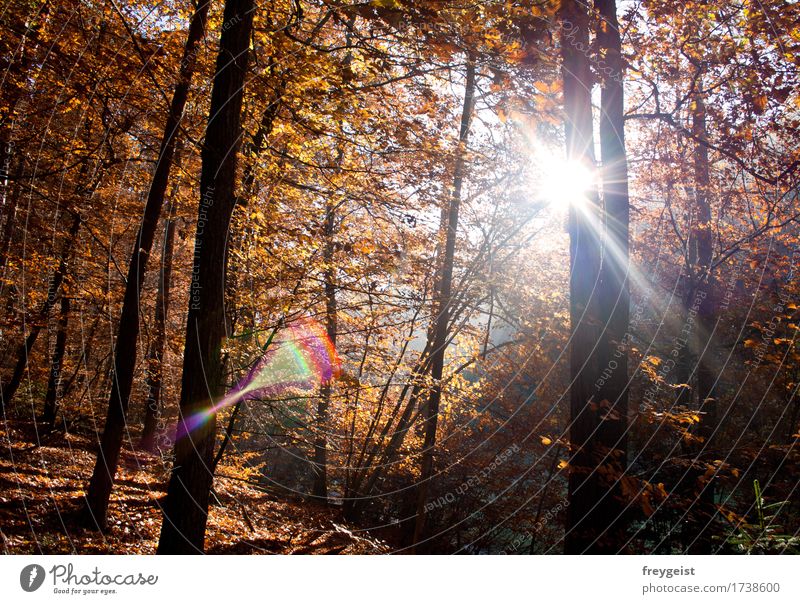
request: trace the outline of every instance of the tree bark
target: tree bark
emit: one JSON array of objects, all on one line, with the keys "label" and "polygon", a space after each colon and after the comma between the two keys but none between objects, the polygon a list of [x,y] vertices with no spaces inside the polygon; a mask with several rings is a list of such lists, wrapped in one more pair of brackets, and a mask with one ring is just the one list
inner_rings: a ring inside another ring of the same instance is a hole
[{"label": "tree bark", "polygon": [[[225,334],[224,300],[227,231],[236,202],[235,190],[237,161],[240,142],[243,90],[249,57],[249,47],[253,26],[254,0],[226,0],[220,45],[211,97],[209,117],[202,157],[199,209],[186,336],[178,428],[179,436],[175,444],[175,459],[163,509],[164,515],[158,549],[159,554],[199,553],[203,551],[210,491],[213,481],[212,466],[216,429],[216,417],[212,410],[215,401],[224,394],[224,365],[220,348]],[[196,426],[189,422],[199,415],[205,420]]]},{"label": "tree bark", "polygon": [[59,290],[65,277],[74,245],[81,222],[81,216],[75,212],[61,256],[58,267],[51,277],[46,298],[42,304],[41,308],[32,322],[31,331],[17,350],[17,362],[9,382],[4,386],[0,395],[0,410],[4,410],[13,398],[19,387],[28,364],[31,351],[58,295]]},{"label": "tree bark", "polygon": [[[336,224],[336,213],[333,205],[330,201],[327,205],[324,228],[325,242],[325,248],[323,252],[326,319],[326,330],[328,338],[335,348],[336,345],[338,316],[337,312],[336,285],[334,259]],[[312,489],[312,496],[323,501],[327,501],[327,447],[328,411],[331,400],[332,390],[332,379],[322,384],[320,390],[320,398],[317,410],[317,433],[314,445],[314,479]]]},{"label": "tree bark", "polygon": [[[325,301],[326,333],[335,350],[338,329],[336,269],[334,265],[334,255],[336,248],[335,236],[337,231],[336,216],[336,207],[331,199],[327,201],[324,227],[325,245],[323,253]],[[320,390],[320,398],[317,409],[316,425],[317,433],[314,445],[314,454],[312,496],[327,503],[327,449],[328,411],[331,401],[333,375],[330,380],[322,383]],[[351,79],[352,53],[348,50],[342,63],[343,87],[347,87]],[[355,17],[351,16],[346,23],[345,46],[349,49],[351,41],[351,33]],[[337,154],[336,164],[341,170],[344,154],[343,148],[339,146]]]},{"label": "tree bark", "polygon": [[596,377],[594,402],[598,406],[593,438],[595,451],[589,480],[596,482],[596,492],[601,494],[588,518],[592,524],[592,543],[582,544],[595,552],[615,553],[625,540],[625,528],[628,523],[625,512],[628,506],[622,501],[620,483],[627,469],[628,396],[629,282],[629,209],[628,178],[624,126],[623,60],[615,0],[596,0],[595,5],[600,17],[596,35],[599,58],[598,64],[606,66],[606,70],[601,70],[601,87],[599,125],[601,160],[600,176],[602,192],[603,230],[601,254],[600,281],[598,291],[599,322],[606,327],[597,344],[600,375]]},{"label": "tree bark", "polygon": [[[712,439],[718,427],[716,392],[716,377],[713,366],[715,347],[714,331],[718,313],[715,297],[714,277],[711,271],[713,252],[712,212],[709,198],[710,178],[709,149],[705,144],[697,143],[694,150],[695,207],[693,214],[694,223],[690,239],[696,261],[691,271],[696,285],[693,299],[697,301],[697,326],[693,340],[695,356],[697,360],[697,405],[701,415],[698,436],[702,438],[701,451],[695,451],[695,464],[701,464],[702,453],[712,449]],[[695,489],[703,506],[696,513],[696,525],[690,533],[691,544],[689,548],[690,553],[707,554],[713,551],[708,519],[714,511],[715,490],[713,481],[705,482],[699,478],[706,472],[701,465],[691,472]],[[698,141],[707,141],[706,110],[702,92],[697,92],[692,108],[692,132]]]},{"label": "tree bark", "polygon": [[[698,401],[701,411],[706,414],[701,423],[701,434],[705,439],[706,448],[716,426],[715,376],[712,365],[713,349],[713,339],[712,335],[718,312],[715,302],[713,276],[711,272],[713,249],[712,216],[709,198],[710,176],[709,153],[706,145],[696,144],[694,154],[696,221],[696,228],[694,234],[697,250],[697,264],[696,271],[699,277],[699,290],[702,294],[702,300],[699,307],[700,330],[705,340],[698,343],[698,373],[697,378]],[[693,113],[693,131],[700,140],[707,140],[705,104],[702,95],[696,95]]]},{"label": "tree bark", "polygon": [[64,291],[61,298],[60,311],[55,345],[51,363],[51,367],[45,399],[42,421],[51,427],[54,425],[58,409],[58,402],[61,395],[63,360],[66,348],[67,333],[70,310],[70,299]]},{"label": "tree bark", "polygon": [[[582,203],[572,203],[569,212],[570,259],[570,316],[572,335],[570,354],[570,429],[571,457],[569,463],[568,491],[569,505],[565,538],[565,551],[570,554],[598,551],[598,538],[605,530],[605,517],[597,512],[595,504],[607,494],[607,489],[600,483],[596,470],[605,454],[595,435],[602,418],[595,385],[600,372],[601,331],[605,322],[600,320],[598,293],[600,266],[599,238],[601,229],[597,189],[592,185]],[[589,48],[589,20],[585,6],[576,0],[564,0],[560,5],[562,70],[565,112],[565,129],[568,159],[593,172],[595,168],[591,91],[593,82],[587,52]]]},{"label": "tree bark", "polygon": [[414,548],[424,539],[426,515],[425,511],[430,481],[433,474],[433,456],[436,440],[439,406],[441,398],[441,386],[450,318],[452,284],[457,230],[465,168],[467,146],[474,107],[475,83],[475,58],[470,54],[467,63],[465,91],[454,170],[453,185],[446,213],[440,230],[443,231],[445,242],[440,264],[434,309],[433,341],[430,361],[431,389],[427,402],[424,419],[425,434],[421,462],[421,474],[417,489],[416,517],[413,540]]},{"label": "tree bark", "polygon": [[176,132],[183,117],[200,42],[204,38],[210,0],[199,0],[191,20],[179,72],[179,78],[174,90],[159,153],[159,159],[154,172],[140,227],[136,237],[128,269],[126,286],[114,353],[111,390],[104,429],[96,462],[86,496],[86,511],[93,524],[103,530],[106,525],[108,503],[119,459],[136,362],[139,330],[139,301],[143,285],[147,262],[153,243],[169,179],[176,143]]},{"label": "tree bark", "polygon": [[[6,183],[2,185],[3,191],[2,211],[5,219],[3,223],[2,234],[0,237],[0,277],[4,277],[4,274],[13,237],[19,199],[22,187],[18,180],[15,179],[14,183],[9,185],[7,172],[4,176]],[[0,295],[2,295],[4,290],[4,278],[0,283]],[[12,189],[9,195],[6,191],[9,187]],[[10,158],[4,161],[11,163]]]},{"label": "tree bark", "polygon": [[177,191],[176,186],[166,222],[162,260],[156,302],[154,322],[154,334],[147,360],[147,375],[146,380],[148,391],[143,429],[140,441],[140,448],[151,452],[155,452],[158,421],[162,405],[163,361],[166,338],[166,321],[169,308],[173,253],[175,234],[175,216],[177,204],[175,198]]}]

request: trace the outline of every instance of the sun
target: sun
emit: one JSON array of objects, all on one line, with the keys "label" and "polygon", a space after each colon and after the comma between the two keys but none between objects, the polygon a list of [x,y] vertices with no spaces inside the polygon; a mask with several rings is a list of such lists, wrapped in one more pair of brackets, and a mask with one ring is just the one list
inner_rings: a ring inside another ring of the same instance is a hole
[{"label": "sun", "polygon": [[587,193],[595,183],[596,177],[595,172],[579,162],[568,160],[562,157],[559,151],[551,148],[537,147],[532,156],[533,171],[532,186],[535,198],[542,201],[555,208],[566,209],[572,205],[581,204],[587,199]]}]

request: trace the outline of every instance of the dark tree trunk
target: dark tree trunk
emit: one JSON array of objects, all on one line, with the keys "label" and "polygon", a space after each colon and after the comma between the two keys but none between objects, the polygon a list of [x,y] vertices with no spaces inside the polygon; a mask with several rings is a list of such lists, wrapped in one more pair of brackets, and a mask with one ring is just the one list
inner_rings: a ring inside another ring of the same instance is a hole
[{"label": "dark tree trunk", "polygon": [[[699,495],[695,505],[699,508],[691,515],[690,524],[694,525],[689,532],[689,552],[708,555],[714,547],[709,533],[712,528],[709,521],[714,512],[715,489],[713,481],[705,482],[701,477],[706,473],[702,459],[704,451],[713,451],[713,438],[718,427],[717,406],[715,389],[716,379],[713,360],[716,348],[714,334],[718,311],[715,299],[714,279],[711,270],[713,250],[712,216],[709,198],[710,176],[708,145],[696,143],[694,151],[695,206],[693,214],[693,227],[690,239],[692,253],[696,260],[691,270],[696,284],[692,305],[696,307],[697,323],[693,340],[694,355],[697,360],[697,403],[701,416],[698,435],[702,440],[696,453],[695,467],[691,473],[693,486]],[[701,91],[694,96],[692,115],[692,132],[698,141],[707,141],[705,102]]]},{"label": "dark tree trunk", "polygon": [[60,311],[55,345],[52,358],[50,374],[44,404],[42,421],[51,427],[54,425],[58,408],[58,401],[61,395],[63,360],[66,348],[67,333],[70,310],[70,300],[65,291],[61,298]]},{"label": "dark tree trunk", "polygon": [[[97,314],[88,331],[86,336],[81,338],[81,353],[77,360],[75,368],[69,378],[62,383],[61,390],[61,398],[68,396],[82,368],[85,368],[85,364],[89,355],[89,350],[103,315]],[[84,333],[82,323],[79,322],[81,333]]]},{"label": "dark tree trunk", "polygon": [[[159,554],[199,553],[203,551],[210,491],[213,480],[212,467],[216,428],[216,415],[211,411],[215,401],[224,395],[224,365],[220,349],[225,333],[224,300],[227,231],[235,205],[236,169],[241,130],[241,109],[253,22],[254,0],[226,0],[223,21],[226,25],[221,34],[202,160],[199,209],[186,336],[178,428],[180,437],[176,439],[174,464],[163,509],[164,517],[158,549]],[[205,419],[197,427],[188,421],[199,414]]]},{"label": "dark tree trunk", "polygon": [[16,394],[28,365],[30,353],[47,318],[54,304],[66,274],[74,245],[81,222],[80,214],[75,213],[61,256],[58,267],[51,277],[48,288],[47,296],[41,308],[32,322],[31,330],[17,351],[17,361],[9,382],[4,386],[0,395],[0,410],[5,409]]},{"label": "dark tree trunk", "polygon": [[[279,79],[274,98],[263,111],[258,128],[249,145],[248,151],[252,158],[253,163],[245,167],[241,182],[242,195],[239,199],[238,203],[249,203],[256,191],[255,161],[260,157],[266,147],[268,139],[274,128],[280,107],[288,76],[284,73]],[[232,254],[228,253],[226,259],[226,300],[235,301],[237,292],[239,288],[240,274],[249,272],[247,265],[239,266],[234,264],[231,271],[231,262]],[[233,430],[243,401],[239,401],[235,405],[228,422],[222,442],[214,458],[212,467],[214,472],[221,461],[231,441]],[[231,240],[235,237],[240,243],[246,240],[247,230],[232,235]],[[230,328],[232,332],[236,329],[234,316],[230,321]],[[271,343],[277,331],[273,331],[267,342]],[[274,61],[270,61],[270,65],[275,66]]]},{"label": "dark tree trunk", "polygon": [[623,60],[615,0],[596,0],[595,5],[601,20],[597,30],[598,50],[610,73],[602,72],[599,126],[601,157],[601,176],[604,236],[601,253],[602,261],[600,272],[599,305],[601,325],[605,325],[598,352],[601,375],[597,377],[595,400],[599,407],[599,419],[595,436],[597,452],[603,455],[592,478],[600,483],[599,489],[603,494],[593,513],[597,541],[592,551],[615,552],[626,540],[625,536],[628,519],[624,516],[627,505],[621,498],[620,481],[627,469],[629,305],[629,211],[628,178],[624,126]]},{"label": "dark tree trunk", "polygon": [[795,394],[791,394],[787,405],[792,404],[792,410],[788,423],[784,441],[785,444],[791,444],[796,434],[800,433],[800,426],[798,426],[798,418],[800,418],[800,397]]},{"label": "dark tree trunk", "polygon": [[[177,203],[173,195],[166,224],[161,268],[159,278],[154,321],[154,334],[147,360],[147,375],[146,380],[148,391],[143,429],[140,444],[140,448],[151,452],[155,451],[158,422],[161,410],[163,371],[163,361],[166,338],[166,323],[170,300],[170,288],[175,232],[175,215]],[[177,188],[173,191],[177,194]]]},{"label": "dark tree trunk", "polygon": [[[3,276],[12,242],[16,218],[18,203],[22,188],[18,180],[14,180],[13,184],[9,184],[6,176],[6,183],[1,185],[3,190],[2,212],[4,219],[2,233],[0,236],[0,276]],[[4,280],[0,280],[0,295],[2,295],[4,288]],[[11,189],[10,194],[6,194],[9,187]],[[9,162],[12,160],[8,159],[5,161]]]},{"label": "dark tree trunk", "polygon": [[[695,181],[696,225],[694,236],[697,252],[697,263],[696,272],[699,278],[698,294],[701,298],[698,311],[700,332],[704,341],[698,342],[698,368],[697,381],[698,401],[701,411],[706,414],[702,418],[700,434],[705,438],[704,447],[709,448],[711,436],[716,428],[717,414],[716,410],[715,389],[716,378],[713,366],[714,340],[713,333],[718,311],[715,302],[713,276],[711,272],[713,249],[712,216],[709,198],[710,174],[708,147],[704,144],[696,144],[694,161]],[[699,140],[707,141],[705,104],[701,95],[696,95],[693,113],[693,132]]]},{"label": "dark tree trunk", "polygon": [[433,474],[433,454],[435,448],[442,380],[451,309],[451,298],[456,239],[466,158],[467,144],[469,136],[474,105],[475,83],[475,64],[474,57],[470,56],[467,63],[465,91],[453,177],[453,186],[441,229],[444,236],[444,247],[442,256],[439,260],[439,273],[437,277],[436,297],[434,301],[434,320],[430,367],[432,385],[425,410],[424,423],[425,432],[421,463],[421,476],[417,488],[416,518],[413,541],[415,545],[424,539],[426,515],[425,511],[430,481]]},{"label": "dark tree trunk", "polygon": [[[335,236],[337,231],[336,220],[336,207],[330,199],[326,205],[326,211],[324,228],[325,246],[323,255],[325,299],[326,333],[335,350],[338,329],[336,272],[334,256],[336,248]],[[331,401],[333,375],[330,379],[321,385],[316,421],[317,432],[314,445],[314,454],[312,496],[327,503],[327,449],[328,411]],[[352,53],[348,51],[342,64],[343,80],[344,88],[349,84],[351,71]],[[349,48],[351,43],[351,33],[355,17],[351,16],[347,21],[345,46]],[[340,169],[344,155],[343,149],[339,146],[336,163]]]},{"label": "dark tree trunk", "polygon": [[[325,246],[323,255],[324,271],[326,318],[326,332],[331,342],[335,348],[337,335],[337,312],[336,285],[334,259],[336,224],[336,215],[335,208],[332,203],[328,203],[324,224]],[[312,489],[312,496],[323,501],[327,501],[327,445],[328,409],[331,401],[332,387],[332,379],[322,384],[320,391],[320,398],[317,410],[316,426],[317,432],[314,445],[314,479]]]},{"label": "dark tree trunk", "polygon": [[178,81],[175,87],[161,143],[158,162],[154,172],[140,227],[136,237],[128,269],[126,286],[114,353],[111,391],[104,429],[96,462],[86,496],[86,511],[92,523],[102,530],[106,524],[108,503],[119,459],[136,362],[139,330],[139,303],[148,259],[153,243],[169,179],[176,143],[176,133],[182,119],[196,62],[197,48],[205,33],[210,0],[200,0],[191,20],[180,68]]},{"label": "dark tree trunk", "polygon": [[221,445],[213,459],[212,466],[212,471],[215,472],[225,453],[231,441],[236,420],[241,408],[242,402],[240,399],[234,406],[229,418]]},{"label": "dark tree trunk", "polygon": [[[276,74],[278,81],[274,97],[264,109],[257,129],[251,140],[247,145],[243,157],[249,157],[251,162],[243,167],[241,182],[239,203],[247,205],[257,192],[256,172],[255,167],[258,159],[266,148],[269,137],[273,130],[281,105],[282,96],[289,76],[285,73]],[[232,266],[226,266],[226,272],[228,276],[226,283],[226,299],[228,303],[228,307],[234,309],[228,313],[229,329],[233,334],[236,330],[236,324],[239,319],[238,310],[235,302],[242,283],[249,273],[248,259],[238,263],[234,260],[237,254],[228,253],[228,261]],[[229,245],[230,250],[241,249],[247,242],[251,232],[247,226],[231,234]],[[273,70],[277,69],[275,61],[271,59],[267,67]]]},{"label": "dark tree trunk", "polygon": [[[597,401],[596,381],[600,374],[601,329],[605,322],[600,320],[598,294],[600,263],[599,239],[601,224],[597,191],[591,186],[583,203],[572,203],[569,213],[570,256],[570,314],[572,337],[570,352],[570,433],[571,453],[568,486],[569,505],[565,539],[565,551],[570,554],[603,551],[598,538],[603,535],[607,520],[595,505],[608,494],[607,485],[601,483],[596,470],[605,456],[602,443],[598,442],[596,429],[602,420],[602,411]],[[565,129],[568,159],[593,172],[595,166],[592,109],[591,100],[592,76],[586,51],[589,47],[589,21],[585,5],[575,0],[564,0],[560,6],[562,70],[565,111]]]}]

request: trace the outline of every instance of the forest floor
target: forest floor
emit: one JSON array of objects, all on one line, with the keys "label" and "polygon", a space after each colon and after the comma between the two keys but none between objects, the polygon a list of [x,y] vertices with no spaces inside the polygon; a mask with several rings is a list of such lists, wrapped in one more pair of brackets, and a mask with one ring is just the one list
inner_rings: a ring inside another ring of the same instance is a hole
[{"label": "forest floor", "polygon": [[[157,458],[149,454],[123,449],[109,511],[109,528],[105,533],[80,528],[83,494],[95,461],[95,447],[89,438],[57,431],[43,437],[32,422],[8,421],[0,425],[0,538],[6,554],[155,554],[161,523],[160,503],[165,495],[168,473]],[[246,482],[218,476],[214,484],[217,500],[210,510],[206,538],[206,552],[214,554],[363,554],[386,553],[390,549],[386,545],[346,525],[337,510],[304,500],[267,492]]]}]

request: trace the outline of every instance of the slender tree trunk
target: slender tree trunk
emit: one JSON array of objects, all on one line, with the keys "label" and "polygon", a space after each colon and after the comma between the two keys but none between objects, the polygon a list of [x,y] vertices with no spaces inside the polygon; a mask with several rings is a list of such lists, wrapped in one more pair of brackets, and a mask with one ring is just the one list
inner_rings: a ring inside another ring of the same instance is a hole
[{"label": "slender tree trunk", "polygon": [[[8,175],[5,174],[6,183],[1,185],[3,190],[2,212],[4,219],[2,233],[0,236],[0,276],[4,277],[5,268],[7,263],[8,257],[12,242],[19,198],[22,187],[17,179],[10,185],[7,179]],[[4,280],[0,282],[0,296],[4,290]],[[7,188],[12,190],[7,194]]]},{"label": "slender tree trunk", "polygon": [[[695,175],[696,227],[694,236],[697,248],[697,271],[700,276],[698,294],[701,298],[698,313],[703,341],[698,342],[698,370],[697,379],[698,401],[701,411],[705,413],[701,426],[701,435],[706,439],[705,446],[708,447],[710,439],[716,427],[717,414],[716,410],[715,389],[716,378],[713,368],[714,339],[712,334],[718,313],[714,293],[714,281],[711,269],[713,250],[712,216],[709,198],[710,172],[708,146],[698,143],[695,147],[694,167]],[[696,95],[693,113],[693,129],[695,136],[702,140],[707,140],[705,103],[701,95]]]},{"label": "slender tree trunk", "polygon": [[789,397],[787,405],[792,404],[792,410],[788,423],[784,441],[785,444],[792,444],[796,434],[800,433],[800,426],[798,426],[798,418],[800,418],[800,397],[793,393]]},{"label": "slender tree trunk", "polygon": [[[258,128],[247,146],[243,157],[250,157],[251,161],[248,165],[244,166],[240,189],[241,193],[239,203],[248,204],[256,192],[257,188],[255,165],[258,159],[266,148],[269,137],[273,130],[281,105],[282,98],[288,78],[288,73],[284,72],[276,75],[278,84],[274,97],[263,110]],[[228,308],[235,308],[228,316],[230,332],[235,332],[238,318],[235,304],[241,284],[249,273],[246,259],[240,263],[235,262],[235,254],[228,254],[228,260],[233,266],[226,266],[226,272],[229,276],[226,282],[226,299],[228,303]],[[232,234],[229,246],[232,249],[241,249],[248,241],[250,229],[246,227]],[[275,61],[270,59],[268,69],[273,70],[277,69]]]},{"label": "slender tree trunk", "polygon": [[[582,203],[572,203],[569,213],[570,254],[570,314],[572,334],[570,353],[570,431],[571,453],[568,486],[569,505],[565,539],[565,552],[572,554],[598,550],[597,540],[605,528],[605,519],[595,506],[607,493],[607,487],[600,482],[596,470],[605,455],[602,445],[597,440],[597,428],[602,420],[602,412],[597,400],[596,381],[600,373],[601,328],[606,322],[600,320],[597,295],[600,266],[599,236],[601,231],[597,191],[592,185]],[[577,0],[564,0],[560,5],[562,70],[565,111],[565,129],[568,159],[590,171],[595,169],[592,108],[591,101],[592,76],[586,51],[589,47],[589,21],[585,5]]]},{"label": "slender tree trunk", "polygon": [[[77,360],[75,368],[67,380],[62,383],[61,388],[61,398],[68,396],[82,368],[87,369],[85,365],[89,352],[89,346],[93,341],[102,317],[102,315],[97,314],[88,331],[88,335],[81,338],[81,354]],[[83,323],[79,322],[81,333],[83,333]]]},{"label": "slender tree trunk", "polygon": [[[331,342],[335,348],[337,335],[337,310],[336,285],[334,259],[336,224],[336,213],[333,205],[330,201],[327,206],[324,229],[325,241],[325,248],[323,254],[326,314],[326,332]],[[322,384],[320,391],[320,398],[317,410],[317,434],[314,445],[314,480],[312,490],[313,497],[327,502],[327,445],[328,411],[331,400],[332,390],[332,379]]]},{"label": "slender tree trunk", "polygon": [[[353,521],[357,520],[366,502],[366,497],[372,493],[379,480],[400,449],[407,433],[411,429],[413,412],[418,402],[421,389],[421,376],[428,368],[427,361],[420,359],[412,372],[408,383],[399,397],[393,413],[384,426],[378,439],[378,444],[372,448],[364,461],[359,460],[357,473],[354,477],[349,498],[344,501],[343,511],[346,519]],[[380,451],[380,446],[391,431],[391,436],[378,462],[373,464],[374,459]],[[394,431],[392,425],[394,418],[403,408]],[[403,402],[409,389],[408,403],[403,406]],[[423,357],[428,354],[424,350]]]},{"label": "slender tree trunk", "polygon": [[[212,468],[217,418],[212,411],[213,403],[224,394],[224,370],[221,347],[225,332],[224,303],[227,230],[235,207],[236,167],[240,142],[243,89],[247,70],[255,0],[226,0],[220,45],[211,97],[209,117],[202,157],[199,209],[186,336],[178,428],[179,437],[175,445],[175,460],[163,509],[164,516],[158,550],[161,555],[203,552],[210,490],[213,482]],[[196,426],[193,422],[198,415],[204,419]]]},{"label": "slender tree trunk", "polygon": [[235,422],[241,408],[242,402],[240,399],[235,405],[231,413],[227,424],[222,442],[212,462],[212,471],[216,472],[216,470],[223,457],[232,438]]},{"label": "slender tree trunk", "polygon": [[[20,227],[17,223],[17,215],[22,186],[18,179],[10,185],[11,190],[3,206],[3,214],[5,219],[0,237],[0,305],[5,298],[6,316],[10,319],[15,315],[16,285],[12,283],[10,287],[6,288],[9,255],[14,238],[15,227]],[[0,355],[0,363],[4,363],[8,351],[4,349]],[[0,327],[0,336],[5,336],[4,332]],[[17,228],[18,232],[22,230]]]},{"label": "slender tree trunk", "polygon": [[[715,389],[716,379],[713,360],[716,348],[713,332],[718,314],[713,276],[711,272],[713,249],[712,216],[709,198],[710,172],[708,146],[697,142],[694,149],[694,169],[695,191],[694,226],[691,237],[695,249],[696,263],[693,269],[697,284],[692,304],[697,306],[697,326],[693,340],[697,362],[697,402],[701,417],[698,434],[702,439],[701,446],[704,452],[713,450],[713,437],[718,427],[717,406]],[[715,490],[713,482],[701,483],[700,478],[705,472],[697,467],[692,473],[703,507],[695,514],[698,524],[689,536],[692,544],[690,551],[697,554],[711,553],[713,547],[708,520],[714,509]],[[702,92],[698,92],[694,98],[692,113],[692,132],[699,141],[707,141],[706,110]]]},{"label": "slender tree trunk", "polygon": [[[336,248],[335,236],[337,231],[336,220],[336,207],[332,200],[327,201],[324,229],[325,245],[323,254],[324,272],[326,331],[328,338],[335,349],[336,344],[338,319],[337,314],[337,300],[336,269],[334,263],[334,255]],[[323,501],[327,501],[327,448],[328,412],[331,401],[333,375],[330,379],[321,385],[316,421],[317,434],[314,445],[314,481],[312,487],[312,496]],[[342,64],[343,86],[346,88],[351,78],[350,73],[352,54],[348,49]],[[351,15],[346,24],[345,46],[349,49],[351,41],[351,33],[355,18]],[[341,170],[344,154],[343,147],[339,146],[335,165]]]},{"label": "slender tree trunk", "polygon": [[64,291],[61,298],[60,311],[55,346],[52,358],[50,374],[44,404],[42,421],[51,427],[54,425],[58,407],[58,401],[61,395],[62,375],[63,362],[66,346],[68,323],[70,311],[70,299]]},{"label": "slender tree trunk", "polygon": [[442,225],[445,242],[440,264],[434,309],[433,342],[431,352],[431,389],[426,407],[424,421],[425,432],[421,463],[421,474],[417,489],[416,517],[413,541],[415,547],[424,538],[426,517],[425,508],[427,501],[429,486],[433,473],[433,464],[443,372],[451,309],[451,295],[457,230],[465,168],[467,146],[474,107],[475,83],[475,60],[471,55],[467,62],[465,93],[454,169],[453,184],[446,215]]},{"label": "slender tree trunk", "polygon": [[0,409],[4,409],[12,400],[18,389],[28,365],[30,353],[47,318],[54,304],[66,274],[74,245],[81,222],[80,214],[75,213],[61,256],[58,267],[51,277],[46,298],[41,308],[32,322],[31,330],[17,351],[17,361],[9,382],[4,386],[0,395]]},{"label": "slender tree trunk", "polygon": [[136,237],[128,269],[126,286],[114,353],[111,391],[104,429],[96,462],[86,496],[86,511],[93,524],[102,530],[106,525],[108,503],[119,459],[136,362],[139,330],[139,301],[143,285],[147,262],[153,243],[169,179],[176,143],[176,133],[182,119],[195,66],[199,43],[204,38],[210,0],[199,0],[190,23],[177,83],[175,87],[161,143],[158,162],[154,172],[140,227]]},{"label": "slender tree trunk", "polygon": [[155,451],[158,421],[162,406],[163,360],[166,340],[166,328],[167,314],[169,309],[173,251],[174,247],[176,202],[173,196],[166,224],[162,261],[159,279],[154,320],[154,334],[150,349],[148,353],[146,382],[148,390],[145,412],[145,417],[140,444],[140,448],[151,452]]}]

